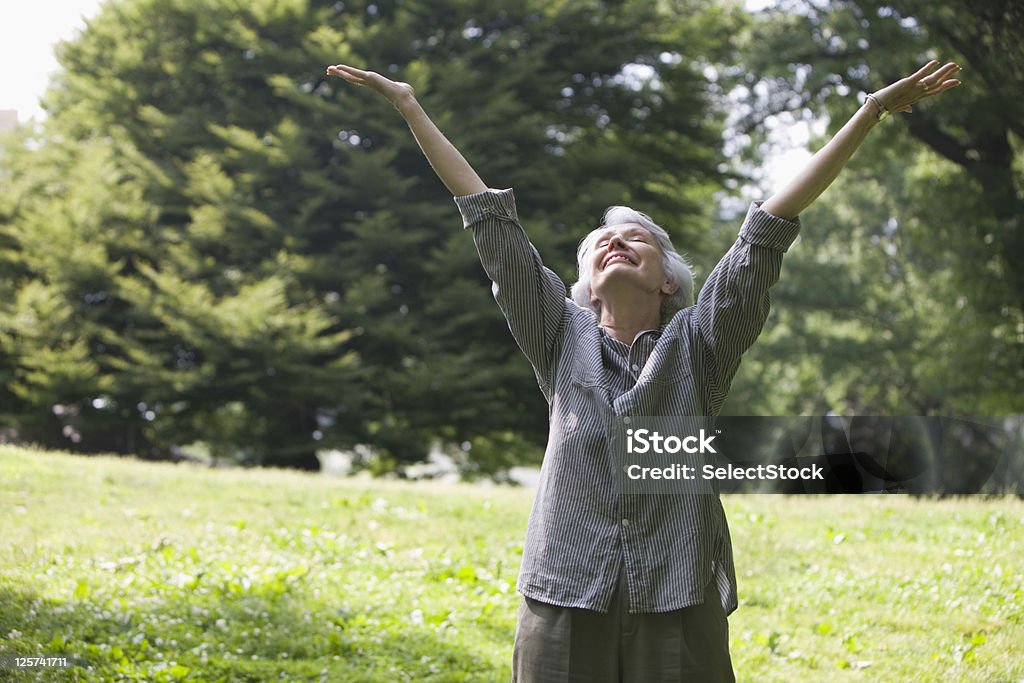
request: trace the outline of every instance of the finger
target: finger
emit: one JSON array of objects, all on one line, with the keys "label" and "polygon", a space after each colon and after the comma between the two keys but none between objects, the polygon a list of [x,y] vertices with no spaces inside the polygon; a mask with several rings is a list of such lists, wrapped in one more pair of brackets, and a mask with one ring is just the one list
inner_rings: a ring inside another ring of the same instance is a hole
[{"label": "finger", "polygon": [[348,82],[360,85],[364,84],[364,80],[355,75],[336,69],[328,71],[328,74],[339,77]]},{"label": "finger", "polygon": [[922,95],[922,99],[926,97],[932,97],[961,84],[960,79],[948,79],[943,81],[936,86],[931,87]]},{"label": "finger", "polygon": [[327,67],[327,74],[335,76],[342,76],[345,72],[340,69],[341,65],[331,65]]},{"label": "finger", "polygon": [[346,74],[358,78],[365,79],[367,75],[367,72],[360,69],[343,64],[338,64],[333,67],[339,72]]},{"label": "finger", "polygon": [[366,85],[365,72],[343,65],[336,65],[328,68],[328,74],[339,77],[348,82],[358,85]]},{"label": "finger", "polygon": [[[954,63],[948,63],[935,73],[920,80],[918,84],[925,92],[923,96],[932,96],[941,92],[960,83],[959,79],[950,79],[948,77],[960,71],[961,67]],[[956,82],[949,85],[952,81]]]},{"label": "finger", "polygon": [[350,83],[354,83],[357,85],[365,85],[367,78],[367,72],[345,65],[335,65],[327,71],[333,76],[338,76],[344,79]]},{"label": "finger", "polygon": [[913,74],[910,78],[914,80],[919,80],[923,78],[930,73],[935,66],[939,63],[938,60],[930,60],[930,61]]},{"label": "finger", "polygon": [[945,65],[932,75],[928,76],[926,80],[930,83],[937,84],[943,82],[950,76],[960,70],[960,66],[951,62]]}]

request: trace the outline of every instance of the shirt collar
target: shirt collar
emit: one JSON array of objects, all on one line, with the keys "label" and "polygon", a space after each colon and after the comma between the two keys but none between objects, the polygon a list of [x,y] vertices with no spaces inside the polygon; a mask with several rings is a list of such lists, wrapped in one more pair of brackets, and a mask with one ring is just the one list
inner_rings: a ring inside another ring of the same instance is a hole
[{"label": "shirt collar", "polygon": [[599,325],[600,332],[603,337],[613,343],[613,346],[621,349],[623,353],[628,353],[629,349],[646,335],[653,335],[654,342],[659,338],[663,328],[643,330],[637,333],[632,344],[627,344],[619,340],[608,334],[604,327]]}]

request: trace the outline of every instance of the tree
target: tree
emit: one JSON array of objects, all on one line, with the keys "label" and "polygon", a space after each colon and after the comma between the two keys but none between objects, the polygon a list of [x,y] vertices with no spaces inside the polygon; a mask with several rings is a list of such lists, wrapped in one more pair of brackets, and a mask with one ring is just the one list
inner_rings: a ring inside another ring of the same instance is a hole
[{"label": "tree", "polygon": [[[111,258],[104,276],[105,316],[96,332],[105,349],[95,373],[111,386],[81,389],[76,402],[139,412],[146,440],[161,449],[197,439],[260,463],[311,463],[313,448],[374,444],[385,467],[421,459],[436,438],[465,447],[478,466],[491,471],[545,438],[545,415],[529,367],[520,357],[491,298],[468,235],[397,114],[375,99],[321,78],[324,65],[344,60],[399,74],[413,83],[429,111],[492,184],[517,188],[523,220],[550,265],[571,280],[575,243],[612,203],[632,203],[658,217],[691,252],[702,248],[712,192],[722,180],[717,161],[722,115],[711,108],[704,66],[722,56],[711,37],[741,16],[698,2],[679,17],[646,2],[521,1],[499,7],[477,0],[324,3],[125,0],[107,4],[82,35],[61,49],[62,71],[46,99],[50,114],[42,145],[58,154],[57,139],[104,148],[117,173],[90,181],[130,194],[144,215],[93,236]],[[32,229],[18,209],[9,215],[4,233],[19,259],[29,252]],[[46,267],[23,270],[12,292],[49,277]],[[57,201],[55,192],[30,192],[40,203]],[[67,325],[79,326],[77,308]]]},{"label": "tree", "polygon": [[121,255],[134,247],[144,248],[141,231],[136,227],[152,214],[133,188],[120,184],[123,174],[116,168],[107,145],[57,139],[36,149],[30,131],[8,139],[4,159],[5,191],[0,232],[2,272],[0,286],[5,294],[0,301],[0,346],[4,395],[2,415],[5,423],[16,425],[19,438],[55,447],[66,445],[83,450],[145,450],[134,402],[116,410],[108,398],[115,384],[106,362],[110,327],[123,327],[122,308],[110,300],[111,284],[123,265]]},{"label": "tree", "polygon": [[[9,311],[4,332],[23,346],[19,373],[38,390],[33,398],[19,385],[10,386],[35,408],[74,416],[76,423],[61,429],[85,450],[105,449],[158,456],[198,438],[218,448],[215,453],[264,463],[314,467],[318,406],[352,375],[349,352],[342,345],[348,335],[293,272],[285,242],[290,238],[265,210],[254,208],[251,180],[240,172],[240,183],[197,143],[196,127],[179,121],[177,127],[156,108],[127,93],[126,72],[147,78],[146,49],[159,50],[160,30],[187,25],[187,16],[173,7],[154,25],[133,34],[157,9],[154,3],[110,5],[77,43],[67,46],[64,58],[77,72],[55,90],[43,150],[58,157],[80,147],[91,155],[61,159],[73,171],[54,185],[36,188],[12,214],[6,231],[17,245],[16,257],[28,263],[16,302],[34,304],[40,281],[63,285],[54,309],[65,315],[58,325],[68,352],[83,363],[79,386],[66,387],[46,378],[48,357],[35,361],[46,339],[35,340],[19,324],[27,319],[19,310]],[[289,153],[301,163],[301,145],[282,151],[290,142],[288,120],[284,120],[261,141],[271,171],[285,172]],[[96,439],[103,423],[117,423],[130,435],[140,430],[144,439]],[[245,162],[245,135],[235,135],[226,163]],[[198,127],[209,142],[237,131],[211,122]],[[188,115],[196,115],[210,100],[196,97]],[[57,252],[53,245],[68,245],[70,253]],[[76,97],[77,87],[89,89],[88,96]],[[166,144],[162,158],[153,151]],[[101,84],[105,75],[122,75]],[[126,210],[123,196],[134,200]]]},{"label": "tree", "polygon": [[924,105],[879,127],[840,180],[804,218],[808,230],[790,257],[776,296],[779,323],[758,347],[763,354],[745,367],[737,381],[742,396],[773,396],[751,406],[795,413],[833,409],[861,414],[996,415],[1020,412],[1024,369],[1024,291],[1019,256],[1024,227],[1020,222],[1020,132],[1024,114],[1019,99],[1008,95],[1022,87],[1022,52],[1013,27],[1020,26],[1021,10],[1011,3],[987,3],[984,7],[910,2],[880,3],[859,0],[823,6],[799,2],[766,14],[756,25],[757,42],[750,44],[750,61],[764,78],[760,99],[751,94],[747,125],[754,128],[775,112],[805,107],[837,124],[851,114],[857,91],[870,92],[933,56],[954,59],[964,66],[965,86],[950,94],[948,102]]}]

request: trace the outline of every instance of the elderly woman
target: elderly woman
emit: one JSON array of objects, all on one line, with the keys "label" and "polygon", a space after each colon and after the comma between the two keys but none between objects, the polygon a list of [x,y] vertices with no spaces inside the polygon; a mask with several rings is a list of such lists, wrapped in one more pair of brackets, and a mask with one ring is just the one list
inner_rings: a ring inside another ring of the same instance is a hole
[{"label": "elderly woman", "polygon": [[799,234],[797,216],[829,186],[872,128],[891,112],[909,112],[913,104],[958,85],[956,64],[931,61],[915,73],[872,94],[799,175],[769,200],[751,205],[736,241],[709,276],[694,305],[692,274],[664,231],[644,214],[627,207],[608,208],[601,226],[584,239],[578,251],[579,278],[568,299],[563,281],[545,267],[518,220],[512,190],[491,190],[430,120],[409,85],[343,64],[329,67],[327,73],[373,90],[389,100],[405,119],[428,161],[455,198],[516,341],[530,362],[550,409],[550,432],[540,479],[529,522],[518,586],[524,597],[519,612],[513,658],[514,681],[734,681],[729,653],[727,615],[737,608],[735,572],[727,523],[718,495],[643,496],[626,494],[617,485],[619,464],[610,435],[612,421],[628,424],[632,416],[714,416],[719,412],[742,356],[759,335],[769,311],[768,289],[778,278],[783,254]]}]

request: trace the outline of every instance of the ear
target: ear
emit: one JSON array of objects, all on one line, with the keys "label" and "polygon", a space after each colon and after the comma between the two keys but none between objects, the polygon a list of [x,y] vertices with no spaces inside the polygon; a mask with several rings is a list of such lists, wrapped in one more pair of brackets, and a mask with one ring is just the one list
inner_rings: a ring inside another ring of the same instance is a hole
[{"label": "ear", "polygon": [[663,283],[660,291],[667,296],[670,296],[674,294],[679,290],[679,286],[667,279]]},{"label": "ear", "polygon": [[589,298],[591,305],[597,305],[601,302],[595,295],[592,287],[588,287]]}]

